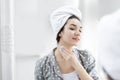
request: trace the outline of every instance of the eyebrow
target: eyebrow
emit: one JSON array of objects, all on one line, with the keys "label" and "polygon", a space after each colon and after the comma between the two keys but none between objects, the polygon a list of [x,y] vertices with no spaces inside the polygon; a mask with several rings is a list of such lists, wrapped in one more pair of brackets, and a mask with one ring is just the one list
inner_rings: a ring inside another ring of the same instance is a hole
[{"label": "eyebrow", "polygon": [[[74,24],[70,24],[73,25],[75,27],[77,26]],[[83,28],[81,25],[80,28]]]}]

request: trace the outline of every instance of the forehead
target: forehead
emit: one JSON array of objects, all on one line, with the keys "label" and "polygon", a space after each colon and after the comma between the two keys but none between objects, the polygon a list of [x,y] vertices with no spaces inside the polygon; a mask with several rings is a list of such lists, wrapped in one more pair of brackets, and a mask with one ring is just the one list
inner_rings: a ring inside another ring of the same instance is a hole
[{"label": "forehead", "polygon": [[73,18],[72,19],[68,19],[66,25],[73,25],[73,24],[77,26],[82,28],[82,24],[81,21],[77,20],[79,19]]}]

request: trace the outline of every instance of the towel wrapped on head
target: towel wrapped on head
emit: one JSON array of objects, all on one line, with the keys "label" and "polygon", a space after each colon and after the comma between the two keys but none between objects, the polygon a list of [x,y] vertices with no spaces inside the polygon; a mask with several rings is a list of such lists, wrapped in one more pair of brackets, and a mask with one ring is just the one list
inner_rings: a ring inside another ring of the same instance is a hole
[{"label": "towel wrapped on head", "polygon": [[64,6],[62,7],[61,7],[57,9],[54,11],[53,12],[50,17],[50,19],[51,25],[55,34],[56,37],[57,35],[57,34],[64,25],[70,16],[74,15],[75,16],[76,16],[80,21],[82,17],[81,14],[80,10],[74,7],[70,6]]}]

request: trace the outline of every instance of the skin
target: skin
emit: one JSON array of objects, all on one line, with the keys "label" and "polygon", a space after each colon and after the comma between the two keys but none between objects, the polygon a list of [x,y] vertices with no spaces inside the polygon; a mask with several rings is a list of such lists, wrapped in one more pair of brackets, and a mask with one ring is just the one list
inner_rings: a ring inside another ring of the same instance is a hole
[{"label": "skin", "polygon": [[[74,54],[73,50],[72,52],[74,46],[77,46],[79,44],[81,31],[82,30],[82,26],[81,22],[77,19],[75,18],[70,19],[68,20],[66,26],[65,24],[64,30],[58,35],[61,37],[59,42],[58,43],[57,47],[55,51],[55,57],[58,64],[62,73],[64,74],[72,72],[75,70],[78,74],[81,79],[82,80],[93,80],[91,76],[89,76],[89,75],[80,63]],[[60,46],[65,46],[61,48]]]}]

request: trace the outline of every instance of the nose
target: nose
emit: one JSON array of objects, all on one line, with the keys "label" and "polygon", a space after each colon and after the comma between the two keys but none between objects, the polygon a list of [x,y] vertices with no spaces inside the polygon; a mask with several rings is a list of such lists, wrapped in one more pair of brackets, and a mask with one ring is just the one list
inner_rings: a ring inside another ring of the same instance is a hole
[{"label": "nose", "polygon": [[75,34],[75,36],[80,36],[80,32],[78,31],[76,31]]}]

